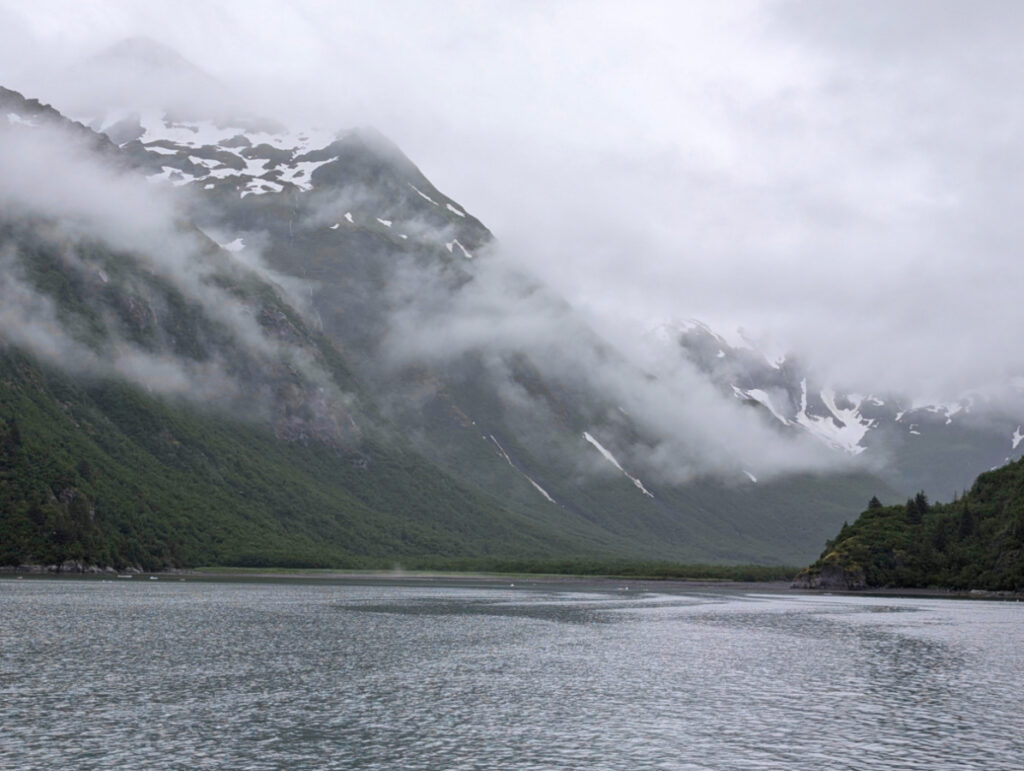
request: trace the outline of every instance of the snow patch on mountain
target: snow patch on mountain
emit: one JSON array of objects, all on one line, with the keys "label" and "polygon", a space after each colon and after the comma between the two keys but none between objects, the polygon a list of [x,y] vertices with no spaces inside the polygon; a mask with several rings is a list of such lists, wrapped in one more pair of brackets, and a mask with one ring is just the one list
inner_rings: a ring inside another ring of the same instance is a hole
[{"label": "snow patch on mountain", "polygon": [[[137,116],[144,133],[139,140],[145,144],[161,141],[198,149],[207,146],[220,146],[230,151],[235,149],[232,141],[241,134],[247,141],[246,146],[256,146],[264,144],[283,149],[290,149],[297,155],[327,146],[338,138],[338,132],[319,129],[292,131],[284,128],[274,131],[257,130],[224,124],[220,125],[212,121],[174,121],[166,118],[165,114],[157,110],[146,110]],[[128,113],[113,114],[105,120],[100,129],[105,132],[117,123],[132,117]]]},{"label": "snow patch on mountain", "polygon": [[287,166],[282,169],[279,177],[283,182],[295,185],[298,188],[303,191],[310,191],[313,187],[311,180],[312,172],[326,164],[337,160],[337,156],[321,161],[297,161]]},{"label": "snow patch on mountain", "polygon": [[282,184],[267,180],[257,178],[247,183],[241,192],[239,197],[243,198],[250,194],[258,195],[273,193],[282,192],[284,188]]},{"label": "snow patch on mountain", "polygon": [[524,475],[534,488],[548,501],[552,503],[557,503],[553,497],[540,485],[534,480],[528,476]]},{"label": "snow patch on mountain", "polygon": [[412,183],[408,183],[409,187],[424,199],[435,206],[439,206],[438,202],[434,200],[428,195],[419,189],[414,185]]},{"label": "snow patch on mountain", "polygon": [[444,244],[449,253],[454,253],[454,247],[458,247],[466,259],[473,259],[473,256],[456,238],[451,241]]},{"label": "snow patch on mountain", "polygon": [[749,347],[741,338],[733,341],[713,330],[706,324],[696,319],[675,320],[658,324],[649,330],[648,334],[655,340],[667,346],[674,346],[679,344],[681,338],[691,332],[698,331],[706,335],[720,344],[721,359],[725,357],[724,349],[734,349],[740,347]]},{"label": "snow patch on mountain", "polygon": [[35,121],[24,117],[17,113],[10,112],[6,115],[9,124],[14,125],[22,125],[31,127],[35,127],[37,125]]},{"label": "snow patch on mountain", "polygon": [[280,192],[290,186],[304,192],[312,189],[312,174],[318,168],[337,159],[337,157],[308,161],[306,154],[328,146],[342,135],[337,132],[323,131],[258,130],[208,121],[174,121],[157,109],[140,112],[113,111],[100,121],[92,121],[93,128],[115,135],[114,129],[128,121],[137,122],[141,133],[137,138],[147,152],[168,158],[178,157],[194,172],[168,171],[168,165],[148,178],[158,181],[167,180],[179,185],[216,179],[236,181],[240,197]]},{"label": "snow patch on mountain", "polygon": [[650,493],[639,479],[631,475],[624,469],[611,452],[606,449],[601,443],[588,432],[583,432],[583,438],[598,450],[602,456],[624,475],[645,495],[651,498],[655,497]]},{"label": "snow patch on mountain", "polygon": [[182,186],[198,180],[199,178],[170,166],[163,166],[161,172],[148,176],[147,179],[153,182],[168,182],[175,186]]},{"label": "snow patch on mountain", "polygon": [[963,403],[956,403],[954,404],[926,405],[924,409],[931,413],[946,417],[945,422],[947,425],[953,423],[953,417],[961,412],[965,411],[966,407]]},{"label": "snow patch on mountain", "polygon": [[783,410],[776,406],[771,397],[767,392],[761,389],[741,389],[733,385],[734,394],[739,398],[744,399],[752,399],[763,405],[775,418],[785,425],[792,425],[790,419],[786,417]]},{"label": "snow patch on mountain", "polygon": [[833,447],[855,455],[862,453],[866,449],[859,444],[873,425],[875,421],[862,418],[857,404],[849,408],[842,408],[837,405],[835,392],[830,388],[821,389],[820,397],[830,414],[826,416],[815,415],[808,412],[808,399],[807,378],[801,380],[801,396],[800,409],[795,418],[795,423],[801,426]]},{"label": "snow patch on mountain", "polygon": [[499,455],[514,469],[520,474],[548,501],[552,503],[557,503],[553,497],[538,483],[515,465],[495,436],[491,434],[487,437],[493,442],[497,449]]},{"label": "snow patch on mountain", "polygon": [[725,329],[714,332],[706,325],[699,322],[690,322],[725,342],[731,348],[735,350],[755,350],[755,347],[747,337],[742,328],[738,327],[729,329]]},{"label": "snow patch on mountain", "polygon": [[496,438],[491,434],[488,438],[493,442],[497,449],[498,453],[508,464],[514,468],[512,461]]}]

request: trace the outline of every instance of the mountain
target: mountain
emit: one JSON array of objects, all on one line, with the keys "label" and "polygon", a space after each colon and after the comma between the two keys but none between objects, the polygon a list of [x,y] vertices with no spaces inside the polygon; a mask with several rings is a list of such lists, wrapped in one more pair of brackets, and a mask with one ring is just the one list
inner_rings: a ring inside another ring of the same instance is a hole
[{"label": "mountain", "polygon": [[867,461],[887,483],[907,496],[922,488],[948,499],[970,486],[977,474],[1003,465],[1024,455],[1022,417],[978,395],[967,395],[952,404],[925,404],[905,394],[861,394],[845,392],[815,378],[813,372],[794,357],[770,358],[759,352],[754,344],[737,335],[728,339],[698,321],[664,324],[652,333],[665,345],[667,357],[680,357],[700,369],[724,392],[761,410],[783,430],[809,434],[826,446]]},{"label": "mountain", "polygon": [[[309,327],[278,286],[238,261],[190,223],[176,220],[146,252],[117,248],[70,215],[105,214],[69,206],[58,216],[23,210],[26,190],[0,221],[0,247],[4,271],[0,349],[0,562],[27,563],[155,568],[201,564],[352,566],[399,562],[410,557],[495,556],[551,557],[581,551],[607,555],[615,549],[517,515],[491,496],[456,481],[396,440],[329,340]],[[33,151],[67,149],[91,157],[93,166],[71,170],[77,181],[85,171],[132,165],[115,146],[48,109],[5,90],[0,95],[1,134],[8,149],[28,137]],[[141,179],[126,192],[145,196],[147,184]],[[52,130],[41,144],[33,135]]]},{"label": "mountain", "polygon": [[[844,463],[840,447],[815,472],[773,471],[779,460],[752,450],[742,462],[709,445],[718,429],[709,418],[703,434],[687,435],[672,398],[696,414],[715,401],[698,381],[671,382],[640,367],[590,329],[564,300],[506,265],[491,233],[460,203],[445,195],[394,145],[373,130],[295,131],[251,117],[198,119],[158,108],[110,107],[85,119],[99,134],[13,92],[0,91],[0,126],[9,147],[26,144],[18,159],[39,157],[37,177],[8,175],[2,238],[11,282],[5,300],[2,395],[3,445],[2,561],[156,566],[228,564],[364,565],[437,559],[615,559],[787,564],[808,560],[827,536],[874,494],[895,501],[900,488],[866,467]],[[735,420],[759,440],[808,454],[801,421],[773,426],[750,378],[736,381],[753,410]],[[816,397],[809,397],[803,418],[822,417]]]},{"label": "mountain", "polygon": [[[558,346],[572,346],[588,365],[571,374],[545,360],[532,345],[495,343],[511,312],[503,308],[478,320],[481,326],[494,322],[500,330],[477,349],[439,362],[412,359],[400,367],[383,366],[396,333],[395,316],[414,306],[430,306],[424,318],[442,337],[468,289],[491,278],[476,265],[491,263],[492,235],[462,205],[441,193],[396,147],[375,132],[265,134],[230,125],[186,124],[142,117],[146,132],[124,149],[151,153],[140,162],[153,178],[201,190],[204,201],[193,214],[202,227],[223,229],[244,252],[246,233],[258,232],[264,260],[279,274],[314,282],[308,298],[325,333],[341,347],[347,360],[410,437],[417,450],[452,473],[542,516],[552,516],[551,507],[567,508],[586,521],[599,522],[625,540],[638,537],[669,543],[682,559],[746,560],[787,559],[795,544],[805,550],[819,531],[818,516],[834,516],[888,486],[862,473],[755,483],[737,467],[726,481],[705,478],[682,484],[659,485],[628,469],[630,449],[644,442],[643,431],[594,384],[594,364],[615,360],[617,354],[575,318],[565,303],[521,276],[501,275],[500,294],[526,310],[511,313],[557,318]],[[591,473],[595,460],[614,475]],[[512,389],[522,399],[509,399],[504,392]],[[491,450],[481,458],[480,441]],[[735,522],[752,524],[748,533]]]},{"label": "mountain", "polygon": [[906,501],[906,505],[884,507],[875,499],[852,525],[844,524],[836,537],[828,541],[819,559],[798,575],[794,585],[803,588],[859,589],[879,587],[927,587],[1024,592],[1024,460],[1020,460],[979,476],[965,496],[948,504],[931,504],[923,492]]}]

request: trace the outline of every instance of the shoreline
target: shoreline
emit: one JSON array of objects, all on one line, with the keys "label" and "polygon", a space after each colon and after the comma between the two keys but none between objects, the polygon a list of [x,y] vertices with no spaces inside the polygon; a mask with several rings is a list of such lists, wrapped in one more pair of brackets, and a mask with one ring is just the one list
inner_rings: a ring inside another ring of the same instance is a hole
[{"label": "shoreline", "polygon": [[677,593],[718,591],[787,594],[798,596],[841,596],[1023,601],[1023,592],[926,588],[807,589],[793,586],[792,581],[743,581],[708,578],[645,578],[595,575],[425,571],[301,570],[214,568],[210,569],[178,569],[156,572],[136,572],[117,574],[26,571],[8,570],[0,572],[0,579],[62,580],[114,580],[121,579],[239,583],[283,583],[287,582],[487,588],[515,588],[525,590],[546,590],[648,593]]}]

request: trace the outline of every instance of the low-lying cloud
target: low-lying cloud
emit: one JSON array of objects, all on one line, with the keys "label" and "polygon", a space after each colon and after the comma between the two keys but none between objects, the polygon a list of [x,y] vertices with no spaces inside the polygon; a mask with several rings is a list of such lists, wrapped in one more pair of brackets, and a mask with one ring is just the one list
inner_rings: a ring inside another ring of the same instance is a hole
[{"label": "low-lying cloud", "polygon": [[[456,285],[440,269],[411,265],[397,275],[391,287],[394,311],[386,352],[394,366],[425,364],[443,368],[468,356],[477,356],[487,364],[493,385],[506,400],[545,415],[549,406],[523,389],[514,378],[515,362],[523,356],[550,385],[563,385],[590,402],[583,409],[604,405],[604,413],[594,418],[619,437],[617,449],[631,466],[672,484],[707,475],[735,476],[744,469],[764,478],[792,472],[850,470],[860,467],[850,456],[828,451],[806,435],[780,433],[767,416],[718,390],[705,375],[669,349],[663,349],[661,360],[643,355],[640,340],[632,349],[616,348],[601,339],[574,308],[517,270],[499,247],[488,259],[474,262],[468,270],[472,280]],[[601,426],[581,426],[577,428],[601,433]]]},{"label": "low-lying cloud", "polygon": [[[637,332],[667,318],[699,318],[720,329],[740,326],[775,352],[793,351],[841,388],[945,400],[1024,376],[1014,337],[1024,319],[1016,294],[1024,274],[1014,246],[1021,240],[1019,175],[1021,107],[1013,95],[1024,69],[1020,46],[1024,14],[1012,3],[903,2],[827,7],[808,2],[688,3],[652,0],[637,8],[617,2],[540,3],[505,0],[437,8],[410,0],[380,4],[349,2],[104,3],[102,7],[51,0],[34,4],[0,3],[0,66],[19,86],[65,103],[111,100],[97,85],[77,81],[68,66],[131,34],[145,34],[171,46],[255,108],[280,119],[333,126],[374,125],[394,140],[447,192],[486,222],[520,263],[610,331],[628,324]],[[177,94],[175,80],[145,71],[153,90]]]},{"label": "low-lying cloud", "polygon": [[[272,276],[252,247],[245,258],[220,249],[185,219],[187,203],[181,191],[150,183],[132,171],[118,170],[109,158],[97,157],[79,138],[58,127],[41,125],[29,128],[16,126],[4,132],[0,146],[0,206],[7,221],[28,232],[61,260],[63,266],[95,284],[109,280],[102,267],[83,258],[82,244],[99,243],[130,262],[145,275],[153,275],[179,291],[185,302],[197,306],[205,317],[227,332],[231,357],[244,356],[268,371],[281,367],[291,368],[339,403],[346,400],[309,351],[269,334],[255,314],[257,309],[234,294],[218,277]],[[1,245],[0,338],[73,373],[123,377],[155,393],[185,397],[203,405],[230,406],[243,395],[250,399],[259,384],[241,376],[216,348],[197,358],[135,344],[105,308],[96,309],[105,324],[104,340],[85,340],[81,330],[72,328],[52,299],[33,285],[24,269],[22,246],[16,237]],[[147,319],[154,311],[144,307],[139,312]],[[296,291],[302,282],[294,280],[291,288]],[[131,292],[132,276],[123,291]]]},{"label": "low-lying cloud", "polygon": [[[790,353],[840,390],[905,394],[909,401],[954,401],[968,391],[1019,404],[1024,365],[1016,337],[1024,322],[1024,264],[1015,252],[1024,235],[1020,219],[1021,107],[1013,95],[1024,69],[1024,13],[1014,4],[937,2],[869,3],[834,8],[806,2],[732,3],[538,3],[507,0],[439,8],[408,0],[384,4],[352,3],[105,3],[102,9],[56,0],[26,6],[0,2],[0,71],[44,98],[89,101],[89,83],[75,83],[68,69],[48,79],[46,59],[63,66],[127,35],[146,34],[177,49],[255,108],[276,118],[340,128],[371,123],[393,139],[439,186],[496,232],[513,272],[535,276],[621,352],[658,321],[695,317],[722,331],[740,327],[771,354]],[[403,355],[412,355],[411,340],[439,359],[484,345],[503,352],[525,346],[557,371],[545,334],[565,322],[557,310],[528,296],[504,297],[498,280],[479,275],[471,291],[454,301],[459,313],[439,323],[428,298],[397,322],[410,332]],[[611,393],[687,402],[680,412],[710,444],[769,457],[776,449],[741,406],[699,396],[710,387],[685,369],[641,381],[581,359],[563,367],[589,367]],[[129,249],[136,223],[109,221],[112,236]],[[438,326],[447,347],[421,337],[426,318]],[[733,427],[716,436],[707,413]],[[801,448],[780,455],[803,463]],[[656,367],[646,359],[636,370],[650,374]]]}]

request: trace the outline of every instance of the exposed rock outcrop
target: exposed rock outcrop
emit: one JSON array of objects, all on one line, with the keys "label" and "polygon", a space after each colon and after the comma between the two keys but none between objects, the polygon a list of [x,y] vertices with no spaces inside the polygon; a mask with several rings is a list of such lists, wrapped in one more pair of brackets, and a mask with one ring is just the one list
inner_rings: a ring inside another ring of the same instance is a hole
[{"label": "exposed rock outcrop", "polygon": [[792,585],[793,588],[808,589],[843,590],[858,590],[867,588],[866,577],[863,568],[858,565],[844,565],[840,556],[834,552],[828,555],[820,564],[806,569],[797,575]]}]

